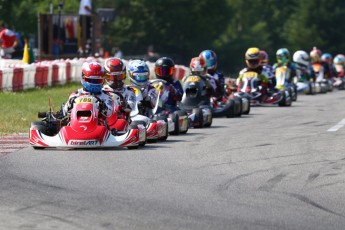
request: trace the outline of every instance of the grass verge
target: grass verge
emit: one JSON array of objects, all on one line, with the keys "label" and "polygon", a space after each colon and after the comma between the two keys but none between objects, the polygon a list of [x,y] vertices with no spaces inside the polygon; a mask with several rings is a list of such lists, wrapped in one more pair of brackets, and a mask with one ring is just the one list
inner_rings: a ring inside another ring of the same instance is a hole
[{"label": "grass verge", "polygon": [[81,87],[80,83],[72,83],[67,85],[43,88],[34,89],[21,92],[0,92],[0,103],[1,107],[0,112],[0,136],[15,133],[29,133],[30,123],[33,121],[37,121],[41,120],[37,117],[37,113],[40,112],[48,111],[49,107],[48,102],[50,96],[53,102],[53,110],[56,111],[60,109],[62,103],[67,101],[68,97],[71,92],[76,90]]}]

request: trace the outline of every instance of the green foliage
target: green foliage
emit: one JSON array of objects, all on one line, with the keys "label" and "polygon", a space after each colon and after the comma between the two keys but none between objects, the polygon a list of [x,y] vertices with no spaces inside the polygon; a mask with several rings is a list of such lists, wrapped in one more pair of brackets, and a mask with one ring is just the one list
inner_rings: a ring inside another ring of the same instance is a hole
[{"label": "green foliage", "polygon": [[53,102],[53,110],[55,111],[59,110],[62,103],[67,101],[70,93],[81,87],[80,83],[74,83],[65,86],[44,88],[40,89],[35,89],[22,92],[0,92],[0,102],[1,106],[0,115],[0,135],[17,132],[28,132],[30,126],[30,122],[39,120],[37,117],[38,112],[44,112],[49,110],[49,106],[48,101],[50,96]]},{"label": "green foliage", "polygon": [[[144,55],[148,46],[153,45],[160,54],[172,57],[179,64],[188,65],[191,58],[198,55],[203,49],[213,49],[219,56],[219,67],[227,74],[235,74],[245,65],[244,54],[249,47],[256,46],[267,51],[273,58],[276,50],[282,47],[288,48],[291,53],[300,49],[308,51],[314,46],[319,47],[322,51],[334,54],[344,53],[345,47],[344,39],[345,23],[342,23],[345,13],[345,1],[341,0],[188,0],[98,0],[93,2],[94,8],[115,8],[117,17],[115,21],[108,23],[101,38],[110,42],[109,46],[120,46],[125,56]],[[54,8],[54,12],[58,13],[58,4],[62,0],[10,0],[0,0],[0,20],[4,20],[17,30],[27,35],[32,33],[37,34],[37,14],[49,12],[49,6],[52,1]],[[64,1],[63,13],[77,13],[79,8],[79,0]],[[271,58],[271,63],[276,61]]]}]

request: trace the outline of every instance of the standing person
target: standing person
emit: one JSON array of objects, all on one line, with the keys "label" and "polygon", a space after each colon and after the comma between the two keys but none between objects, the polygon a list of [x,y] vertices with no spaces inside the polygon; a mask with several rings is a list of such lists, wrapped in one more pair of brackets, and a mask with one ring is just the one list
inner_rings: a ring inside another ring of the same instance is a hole
[{"label": "standing person", "polygon": [[12,58],[12,55],[18,45],[18,40],[16,35],[12,30],[5,28],[4,24],[2,23],[0,23],[0,34],[1,52],[1,57],[9,59]]},{"label": "standing person", "polygon": [[[80,0],[79,15],[79,27],[80,25],[79,32],[79,51],[82,55],[85,54],[89,54],[91,51],[91,42],[92,24],[92,17],[91,19],[92,13],[92,0]],[[83,34],[85,34],[86,39],[85,43]],[[85,22],[85,23],[82,22],[86,21]],[[82,26],[85,25],[84,27]]]},{"label": "standing person", "polygon": [[119,48],[121,47],[116,47],[118,46],[114,47],[113,46],[112,52],[114,56],[114,57],[122,59],[123,57],[123,53],[121,49]]},{"label": "standing person", "polygon": [[151,46],[148,46],[147,51],[147,53],[145,57],[145,60],[151,62],[156,62],[160,57],[159,53],[156,52],[153,45],[149,45]]}]

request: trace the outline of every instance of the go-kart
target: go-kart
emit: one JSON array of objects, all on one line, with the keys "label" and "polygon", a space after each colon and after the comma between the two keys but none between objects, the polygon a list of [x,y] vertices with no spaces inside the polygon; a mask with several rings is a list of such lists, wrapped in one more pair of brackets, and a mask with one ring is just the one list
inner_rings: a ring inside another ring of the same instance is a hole
[{"label": "go-kart", "polygon": [[337,64],[335,64],[335,68],[337,75],[337,76],[333,78],[333,86],[339,89],[340,90],[344,90],[345,88],[344,71],[345,71],[343,65]]},{"label": "go-kart", "polygon": [[297,101],[297,99],[298,95],[296,81],[297,83],[297,79],[295,76],[292,80],[292,82],[288,82],[287,78],[288,79],[289,78],[291,69],[286,66],[283,66],[276,68],[275,72],[276,84],[276,89],[280,91],[285,91],[286,89],[289,93],[292,100],[293,101]]},{"label": "go-kart", "polygon": [[157,109],[153,115],[155,120],[164,120],[168,122],[168,130],[169,134],[174,135],[178,135],[181,133],[187,133],[189,126],[189,121],[188,114],[184,111],[176,107],[166,104],[169,97],[169,87],[172,87],[165,81],[161,79],[154,79],[150,80],[151,84],[157,89],[159,93],[158,104]]},{"label": "go-kart", "polygon": [[[101,102],[95,96],[89,95],[83,95],[76,98],[73,109],[71,111],[69,116],[64,115],[62,111],[53,113],[51,100],[49,100],[50,109],[49,112],[39,112],[37,116],[43,120],[31,123],[30,132],[29,131],[31,145],[34,149],[55,148],[95,148],[118,147],[126,147],[130,149],[138,148],[139,144],[146,140],[146,131],[144,126],[132,124],[128,125],[126,120],[114,118],[112,128],[109,127],[105,119],[100,118],[100,106]],[[122,133],[114,132],[114,130],[127,130]]]},{"label": "go-kart", "polygon": [[237,88],[236,83],[236,79],[229,79],[227,83],[227,84],[224,85],[225,98],[228,98],[226,97],[236,100],[240,100],[242,103],[242,114],[246,115],[250,113],[250,102],[246,97],[242,97],[237,94],[235,95]]},{"label": "go-kart", "polygon": [[243,74],[242,83],[239,91],[234,94],[238,96],[246,98],[250,101],[250,106],[271,105],[287,106],[291,105],[291,99],[290,95],[288,91],[278,92],[272,92],[262,93],[262,88],[260,84],[259,85],[260,81],[258,78],[258,73],[257,73],[253,71],[248,71]]},{"label": "go-kart", "polygon": [[142,100],[144,99],[142,94],[141,89],[135,86],[131,86],[136,96],[136,103],[133,110],[131,111],[130,116],[131,120],[136,123],[142,123],[146,127],[147,133],[147,142],[155,142],[158,140],[166,140],[168,137],[168,124],[166,119],[159,119],[159,117],[154,117],[153,114],[155,114],[157,110],[159,101],[159,94],[158,96],[156,106],[152,109],[147,109],[149,108],[143,104],[148,102]]},{"label": "go-kart", "polygon": [[314,63],[312,66],[316,76],[315,85],[315,92],[318,93],[326,93],[333,90],[333,83],[324,77],[324,69],[322,65],[318,63]]},{"label": "go-kart", "polygon": [[316,85],[314,81],[314,79],[310,78],[309,80],[304,76],[307,75],[307,69],[297,69],[296,72],[297,83],[296,81],[297,88],[297,92],[302,94],[313,95],[316,93]]}]

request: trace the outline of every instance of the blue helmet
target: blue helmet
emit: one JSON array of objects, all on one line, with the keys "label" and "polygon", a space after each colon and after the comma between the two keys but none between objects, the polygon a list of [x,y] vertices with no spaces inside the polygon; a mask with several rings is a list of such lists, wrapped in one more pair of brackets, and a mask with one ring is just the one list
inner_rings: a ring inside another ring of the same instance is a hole
[{"label": "blue helmet", "polygon": [[211,50],[203,50],[199,55],[199,57],[204,59],[206,63],[207,69],[208,72],[211,73],[216,71],[217,67],[217,56],[215,52]]},{"label": "blue helmet", "polygon": [[91,93],[100,93],[102,89],[105,75],[104,74],[104,70],[101,64],[95,61],[91,61],[93,62],[87,62],[83,63],[82,68],[82,73],[80,77],[83,88],[87,91]]},{"label": "blue helmet", "polygon": [[128,64],[128,76],[130,80],[131,83],[137,86],[141,87],[145,87],[147,84],[149,79],[150,73],[149,67],[148,66],[145,61],[141,60],[137,59],[139,60],[131,60]]},{"label": "blue helmet", "polygon": [[324,53],[323,55],[322,53],[321,60],[321,61],[325,62],[329,64],[332,64],[333,60],[333,56],[329,53]]}]

